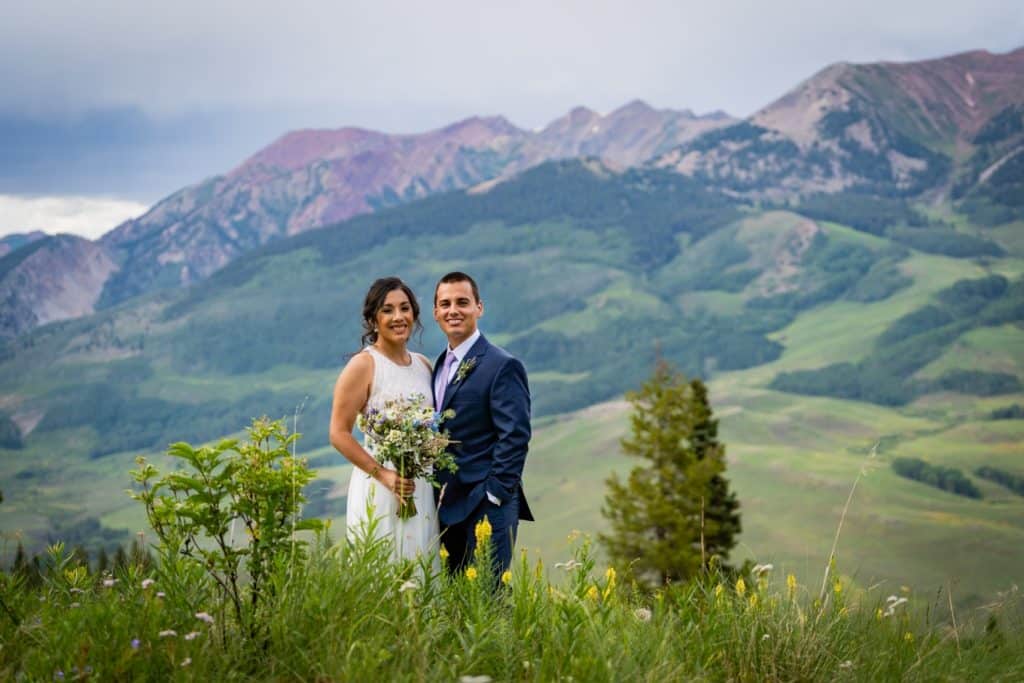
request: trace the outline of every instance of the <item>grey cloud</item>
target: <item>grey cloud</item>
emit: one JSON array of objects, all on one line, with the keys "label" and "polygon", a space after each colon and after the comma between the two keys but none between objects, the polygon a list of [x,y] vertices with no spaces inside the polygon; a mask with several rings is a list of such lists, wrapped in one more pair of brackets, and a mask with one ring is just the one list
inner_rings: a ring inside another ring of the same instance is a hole
[{"label": "grey cloud", "polygon": [[522,125],[540,125],[575,103],[606,110],[637,97],[665,106],[748,114],[821,67],[838,60],[919,59],[978,47],[1001,51],[1018,47],[1024,35],[1024,5],[1014,0],[984,0],[940,9],[926,1],[865,0],[845,6],[807,1],[698,3],[645,0],[634,2],[394,2],[218,2],[136,3],[107,1],[82,3],[11,3],[0,26],[0,86],[5,94],[2,107],[19,111],[80,111],[96,107],[137,106],[156,115],[200,109],[315,108],[342,116],[351,110],[372,118],[378,112],[399,109],[407,130],[421,129],[430,112],[505,113]]}]

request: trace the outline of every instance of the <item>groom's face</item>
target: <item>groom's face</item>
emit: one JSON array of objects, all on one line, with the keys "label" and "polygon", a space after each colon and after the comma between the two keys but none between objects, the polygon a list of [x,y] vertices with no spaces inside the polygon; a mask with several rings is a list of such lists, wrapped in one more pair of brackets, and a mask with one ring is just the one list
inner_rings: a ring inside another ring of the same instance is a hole
[{"label": "groom's face", "polygon": [[447,337],[452,348],[469,338],[477,330],[477,321],[483,314],[483,303],[475,298],[470,282],[464,281],[441,283],[437,289],[434,311],[434,317]]}]

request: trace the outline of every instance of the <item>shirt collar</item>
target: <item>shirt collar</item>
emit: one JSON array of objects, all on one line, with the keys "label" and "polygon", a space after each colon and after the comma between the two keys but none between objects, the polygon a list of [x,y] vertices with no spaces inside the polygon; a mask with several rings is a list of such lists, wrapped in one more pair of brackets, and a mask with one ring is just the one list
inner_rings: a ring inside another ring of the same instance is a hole
[{"label": "shirt collar", "polygon": [[472,347],[480,337],[482,335],[478,327],[471,336],[463,342],[453,349],[451,349],[459,363],[461,363]]}]

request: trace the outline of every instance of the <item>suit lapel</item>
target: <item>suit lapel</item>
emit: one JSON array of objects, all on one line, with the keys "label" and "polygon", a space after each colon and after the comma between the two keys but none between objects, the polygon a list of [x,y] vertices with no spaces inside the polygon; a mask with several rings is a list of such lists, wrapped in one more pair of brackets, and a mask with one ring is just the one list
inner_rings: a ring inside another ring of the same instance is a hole
[{"label": "suit lapel", "polygon": [[[476,363],[478,366],[483,355],[484,356],[490,345],[486,338],[481,334],[465,356],[462,363],[468,362],[472,359],[476,359]],[[443,404],[440,409],[442,411],[447,409],[455,393],[471,378],[473,374],[471,370],[461,381],[458,381],[458,373],[448,385],[446,389]]]}]

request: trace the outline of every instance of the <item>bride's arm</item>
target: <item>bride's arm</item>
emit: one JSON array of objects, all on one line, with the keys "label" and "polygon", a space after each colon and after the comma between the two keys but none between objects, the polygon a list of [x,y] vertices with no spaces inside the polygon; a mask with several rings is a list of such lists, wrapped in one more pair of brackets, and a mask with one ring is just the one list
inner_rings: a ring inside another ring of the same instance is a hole
[{"label": "bride's arm", "polygon": [[400,496],[411,495],[415,487],[412,480],[402,478],[393,470],[384,467],[373,458],[353,436],[352,430],[358,415],[368,399],[374,371],[373,358],[367,353],[358,353],[349,362],[339,375],[334,390],[329,434],[331,444],[348,460],[357,468],[371,476],[388,489]]}]

